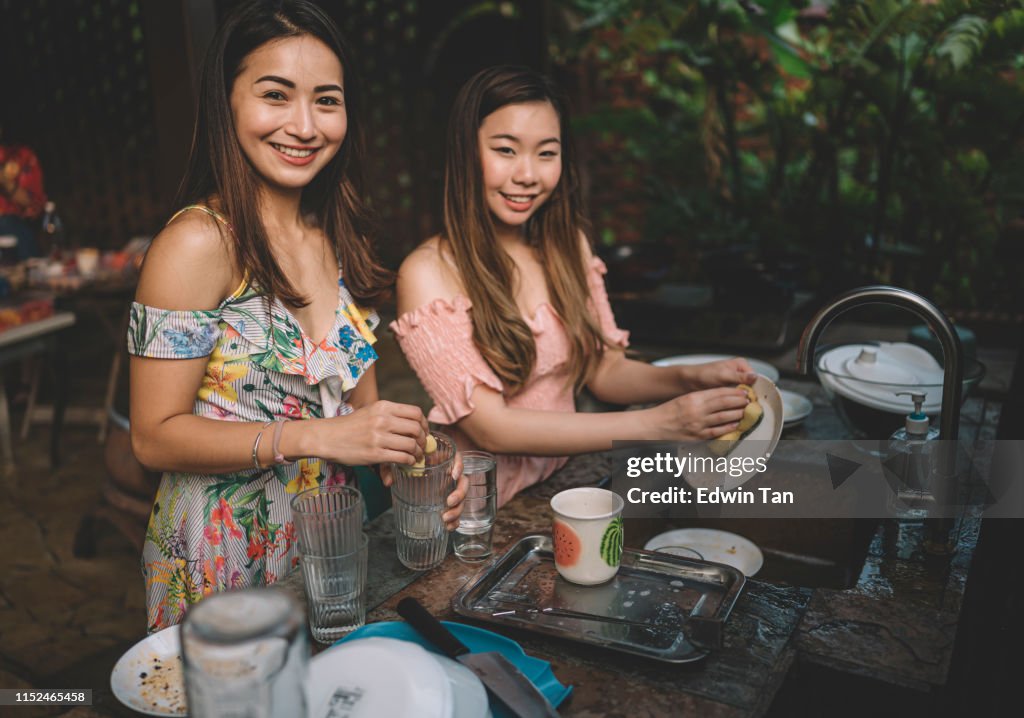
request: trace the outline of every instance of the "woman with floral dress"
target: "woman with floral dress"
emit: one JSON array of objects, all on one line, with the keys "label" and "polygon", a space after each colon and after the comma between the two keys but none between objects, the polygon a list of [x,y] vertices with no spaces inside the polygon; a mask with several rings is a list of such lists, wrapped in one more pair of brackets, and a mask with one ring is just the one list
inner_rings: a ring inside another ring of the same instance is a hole
[{"label": "woman with floral dress", "polygon": [[[196,131],[178,212],[155,239],[144,264],[130,322],[132,446],[142,464],[165,471],[155,500],[143,554],[150,631],[178,623],[189,605],[209,593],[242,586],[271,584],[295,566],[298,556],[289,501],[301,489],[352,480],[348,467],[392,462],[412,464],[422,456],[428,426],[419,408],[379,400],[374,373],[376,313],[366,310],[382,297],[391,281],[371,247],[360,178],[362,155],[359,90],[337,28],[321,10],[307,0],[244,3],[231,12],[216,34],[204,66]],[[443,517],[450,527],[457,523],[465,488],[461,480]]]}]

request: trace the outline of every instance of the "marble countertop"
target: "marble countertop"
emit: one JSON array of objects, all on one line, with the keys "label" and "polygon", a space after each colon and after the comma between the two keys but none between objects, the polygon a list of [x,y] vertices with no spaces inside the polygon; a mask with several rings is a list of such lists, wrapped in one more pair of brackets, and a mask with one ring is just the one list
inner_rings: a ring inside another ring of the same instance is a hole
[{"label": "marble countertop", "polygon": [[[664,664],[496,625],[485,625],[518,641],[528,653],[550,661],[558,680],[574,686],[573,698],[559,712],[568,716],[657,716],[669,714],[713,716],[759,716],[766,712],[795,660],[806,661],[846,673],[927,692],[947,681],[968,572],[981,520],[969,515],[960,522],[955,553],[951,559],[936,562],[919,551],[922,526],[882,520],[871,541],[862,571],[850,589],[809,588],[749,579],[725,627],[723,648],[697,663],[680,665]],[[440,619],[466,621],[452,611],[451,600],[482,567],[461,562],[451,555],[436,569],[422,573],[403,568],[395,557],[394,529],[390,511],[368,524],[373,559],[368,582],[368,622],[399,620],[394,608],[402,597],[414,596]],[[549,499],[554,493],[572,486],[602,483],[612,474],[610,454],[577,456],[552,478],[522,493],[500,510],[495,529],[495,555],[500,555],[524,535],[549,532]],[[817,385],[785,379],[780,385],[806,393],[815,405],[816,420],[792,432],[790,438],[821,438],[845,431]],[[284,581],[301,595],[301,581],[295,573]],[[977,431],[985,432],[984,409]],[[967,420],[977,407],[965,406]]]}]

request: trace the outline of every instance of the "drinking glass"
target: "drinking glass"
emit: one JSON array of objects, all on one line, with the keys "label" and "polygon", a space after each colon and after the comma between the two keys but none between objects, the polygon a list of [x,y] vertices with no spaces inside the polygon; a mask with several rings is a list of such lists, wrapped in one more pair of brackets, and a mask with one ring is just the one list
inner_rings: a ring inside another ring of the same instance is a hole
[{"label": "drinking glass", "polygon": [[347,555],[358,549],[363,527],[364,510],[362,497],[358,489],[345,485],[333,485],[316,487],[300,492],[292,499],[291,504],[298,545],[301,553],[324,557]]},{"label": "drinking glass", "polygon": [[435,451],[424,456],[424,466],[391,464],[394,480],[392,490],[398,558],[404,566],[417,570],[427,570],[440,564],[446,555],[448,534],[441,516],[447,508],[446,501],[455,484],[452,470],[456,451],[454,442],[444,434],[432,432],[437,447]]},{"label": "drinking glass", "polygon": [[301,565],[306,593],[311,634],[317,642],[325,644],[333,643],[365,623],[366,605],[365,601],[367,572],[368,540],[367,535],[360,533],[359,548],[349,553],[335,556],[319,556],[311,554],[302,554]]},{"label": "drinking glass", "polygon": [[182,626],[181,638],[184,673],[189,715],[198,718],[301,718],[307,714],[304,680],[309,654],[302,611],[296,598],[282,589],[272,587],[242,589],[212,594],[199,602],[188,611]]},{"label": "drinking glass", "polygon": [[497,511],[496,462],[493,454],[481,451],[471,451],[462,453],[463,465],[463,477],[467,478],[468,486],[459,525],[452,536],[454,554],[464,562],[475,562],[487,559],[492,555],[493,526]]}]

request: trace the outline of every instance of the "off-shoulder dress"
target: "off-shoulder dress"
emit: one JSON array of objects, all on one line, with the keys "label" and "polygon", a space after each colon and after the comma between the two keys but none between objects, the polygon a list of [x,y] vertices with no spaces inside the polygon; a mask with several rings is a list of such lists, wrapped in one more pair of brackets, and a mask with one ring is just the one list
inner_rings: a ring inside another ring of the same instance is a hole
[{"label": "off-shoulder dress", "polygon": [[[474,342],[470,300],[460,293],[451,301],[439,299],[404,314],[390,325],[407,359],[434,403],[428,415],[429,420],[447,427],[461,451],[478,448],[456,423],[473,412],[472,394],[476,386],[483,385],[505,395],[506,405],[516,408],[546,411],[575,412],[575,401],[569,371],[570,345],[561,319],[549,303],[539,305],[532,316],[523,316],[536,341],[536,363],[522,390],[512,395],[486,362]],[[568,458],[522,455],[500,455],[498,459],[498,505],[506,503],[518,492],[548,477],[565,464]],[[610,345],[625,348],[628,344],[628,333],[617,326],[609,302],[603,278],[607,271],[600,258],[592,256],[587,267],[590,307]]]},{"label": "off-shoulder dress", "polygon": [[[270,300],[246,280],[214,310],[174,311],[133,303],[130,314],[128,349],[132,355],[165,359],[207,358],[206,370],[192,408],[195,415],[223,421],[264,422],[282,419],[291,421],[350,413],[349,397],[363,373],[376,361],[373,330],[379,322],[377,315],[357,307],[339,272],[335,322],[325,338],[318,342],[306,335],[288,308],[278,300]],[[166,472],[162,477],[147,530],[142,560],[150,632],[180,622],[188,606],[209,593],[243,586],[272,584],[297,565],[298,555],[289,501],[294,493],[313,486],[351,481],[352,470],[311,456],[288,464],[221,474]],[[205,206],[186,207],[207,213],[231,229],[223,217]]]}]

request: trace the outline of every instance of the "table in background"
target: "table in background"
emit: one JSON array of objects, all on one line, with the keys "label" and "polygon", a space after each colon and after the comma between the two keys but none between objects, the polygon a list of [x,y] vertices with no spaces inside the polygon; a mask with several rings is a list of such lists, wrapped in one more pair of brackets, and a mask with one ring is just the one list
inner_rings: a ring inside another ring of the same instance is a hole
[{"label": "table in background", "polygon": [[[128,314],[136,285],[136,275],[119,274],[85,281],[71,287],[52,289],[57,310],[71,311],[84,323],[87,318],[96,320],[103,331],[97,337],[102,341],[104,336],[110,345],[111,357],[102,406],[66,406],[63,421],[69,424],[94,425],[98,427],[98,440],[101,444],[105,440],[121,372],[125,363]],[[26,439],[33,424],[50,423],[54,415],[54,407],[38,404],[39,374],[37,370],[32,377],[26,409],[21,429],[21,438]]]},{"label": "table in background", "polygon": [[[44,353],[48,354],[54,367],[54,398],[53,421],[51,431],[51,464],[57,465],[59,457],[59,437],[67,395],[67,375],[64,358],[58,347],[59,332],[75,324],[75,314],[67,311],[60,311],[49,317],[31,322],[0,332],[0,369],[15,361]],[[6,474],[14,465],[10,421],[7,398],[4,383],[0,375],[0,450]]]}]

